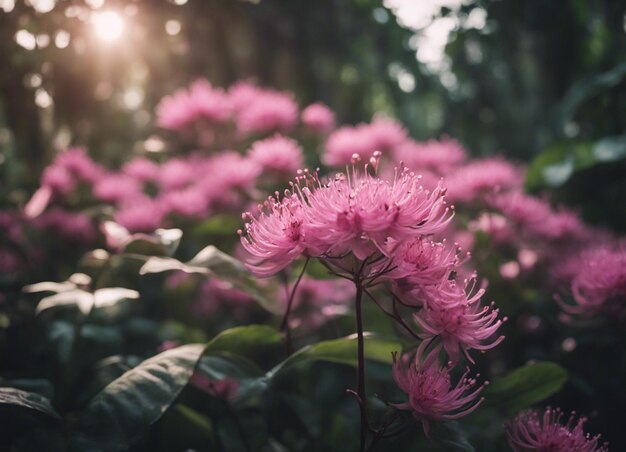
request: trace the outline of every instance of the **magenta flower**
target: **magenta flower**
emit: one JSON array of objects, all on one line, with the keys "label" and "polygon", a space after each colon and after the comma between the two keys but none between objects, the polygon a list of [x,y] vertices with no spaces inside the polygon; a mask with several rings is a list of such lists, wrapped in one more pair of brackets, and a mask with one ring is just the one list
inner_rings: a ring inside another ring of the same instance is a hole
[{"label": "magenta flower", "polygon": [[144,157],[137,157],[122,166],[122,172],[127,175],[136,179],[142,182],[148,182],[156,180],[159,175],[159,167],[156,163],[149,159]]},{"label": "magenta flower", "polygon": [[157,125],[165,129],[180,130],[188,127],[198,120],[205,120],[211,123],[221,123],[231,118],[231,109],[228,97],[223,90],[215,88],[206,80],[198,80],[192,84],[188,90],[180,89],[173,94],[162,99],[156,109]]},{"label": "magenta flower", "polygon": [[372,150],[383,152],[385,155],[389,154],[393,154],[396,148],[406,141],[408,137],[408,132],[398,121],[382,116],[376,116],[373,120],[367,127],[368,134],[369,134],[372,146]]},{"label": "magenta flower", "polygon": [[561,303],[566,312],[573,314],[614,314],[623,315],[626,311],[625,307],[626,297],[626,244],[609,244],[590,249],[573,258],[570,263],[574,274],[570,286],[573,299],[576,304],[572,305]]},{"label": "magenta flower", "polygon": [[322,157],[322,161],[325,165],[337,167],[341,167],[351,164],[354,153],[363,156],[369,155],[376,150],[369,128],[366,124],[361,124],[355,127],[349,126],[345,126],[338,129],[331,134],[326,141],[324,153]]},{"label": "magenta flower", "polygon": [[141,232],[152,232],[161,226],[165,215],[161,205],[157,201],[145,196],[141,196],[136,198],[125,200],[119,207],[114,216],[115,221],[126,228],[130,233]]},{"label": "magenta flower", "polygon": [[335,116],[332,110],[331,110],[325,105],[321,103],[314,103],[305,108],[302,112],[301,117],[302,122],[307,129],[316,133],[327,133],[333,130],[335,126]]},{"label": "magenta flower", "polygon": [[135,198],[141,195],[142,191],[142,186],[140,182],[134,178],[121,173],[109,173],[98,180],[93,188],[93,193],[96,198],[102,201],[114,203],[118,203],[131,198]]},{"label": "magenta flower", "polygon": [[260,277],[270,277],[286,267],[303,253],[306,249],[302,215],[304,207],[300,199],[294,196],[287,196],[280,201],[271,197],[265,202],[260,214],[256,218],[249,213],[243,214],[243,218],[248,221],[245,225],[245,237],[240,230],[242,246],[251,255],[247,267],[256,275]]},{"label": "magenta flower", "polygon": [[192,307],[192,311],[197,315],[208,316],[216,313],[220,308],[224,308],[229,314],[249,314],[251,311],[251,306],[254,306],[254,299],[247,293],[233,287],[232,283],[213,278],[205,280],[200,287],[199,294]]},{"label": "magenta flower", "polygon": [[301,148],[295,140],[277,134],[272,137],[257,141],[252,146],[248,154],[250,160],[258,165],[264,170],[288,178],[299,169],[303,168],[304,164],[304,156]]},{"label": "magenta flower", "polygon": [[430,140],[426,142],[418,142],[411,140],[407,140],[395,148],[393,155],[396,161],[401,161],[409,168],[415,171],[432,171],[439,175],[445,175],[464,162],[467,158],[467,152],[459,142],[453,139],[448,138],[444,138],[439,141],[435,140]]},{"label": "magenta flower", "polygon": [[66,239],[74,241],[88,243],[94,240],[97,234],[95,226],[91,218],[84,214],[79,212],[74,212],[58,208],[54,208],[45,212],[34,220],[34,226],[50,230]]},{"label": "magenta flower", "polygon": [[195,181],[197,167],[188,159],[178,158],[176,159],[170,159],[160,167],[160,172],[158,176],[158,181],[162,188],[169,190],[183,188]]},{"label": "magenta flower", "polygon": [[180,190],[175,190],[169,191],[158,197],[158,200],[161,204],[163,210],[167,212],[186,217],[196,218],[200,218],[206,215],[209,201],[204,192],[199,186],[191,186]]},{"label": "magenta flower", "polygon": [[462,352],[470,362],[474,362],[469,353],[469,349],[485,350],[493,348],[503,340],[504,336],[493,337],[504,320],[498,318],[499,310],[493,308],[493,303],[488,306],[481,305],[480,300],[484,292],[483,288],[473,291],[477,281],[473,278],[465,281],[462,285],[451,279],[446,279],[437,287],[426,287],[423,291],[424,295],[423,308],[413,315],[421,330],[418,334],[423,341],[420,345],[420,349],[424,349],[429,346],[431,342],[438,338],[453,362],[458,362]]},{"label": "magenta flower", "polygon": [[367,170],[358,173],[355,168],[350,176],[341,175],[325,184],[321,184],[305,197],[309,207],[304,210],[306,234],[311,248],[317,250],[319,254],[335,256],[350,251],[359,259],[363,259],[377,250],[385,254],[389,252],[388,238],[394,238],[394,244],[416,236],[433,234],[444,229],[451,220],[452,214],[444,199],[445,189],[440,185],[431,191],[422,187],[420,177],[406,169],[398,169],[392,181],[369,175]]},{"label": "magenta flower", "polygon": [[541,418],[536,411],[526,411],[517,416],[513,422],[506,424],[506,433],[509,444],[515,452],[528,452],[532,451],[545,452],[608,452],[608,443],[600,444],[600,434],[592,437],[584,432],[583,427],[587,419],[583,416],[576,420],[573,412],[565,424],[560,423],[563,413],[558,409],[548,407]]},{"label": "magenta flower", "polygon": [[70,148],[57,154],[53,165],[64,168],[71,173],[75,179],[82,182],[93,183],[101,176],[104,171],[105,170],[92,160],[83,148],[78,148]]},{"label": "magenta flower", "polygon": [[484,386],[477,386],[476,380],[468,377],[469,370],[465,372],[455,385],[452,384],[450,373],[452,369],[450,366],[442,367],[438,361],[439,348],[435,348],[424,359],[419,350],[411,363],[411,357],[405,356],[399,359],[394,352],[393,376],[396,383],[408,396],[408,401],[394,406],[400,409],[410,410],[414,417],[422,423],[425,433],[428,434],[429,426],[429,421],[437,421],[458,419],[471,413],[479,406],[483,399],[476,399]]},{"label": "magenta flower", "polygon": [[275,131],[286,132],[291,131],[296,124],[298,119],[298,108],[296,103],[291,94],[270,90],[250,90],[244,94],[248,99],[248,103],[244,104],[237,99],[234,102],[236,106],[236,121],[238,129],[244,135],[255,133],[263,133]]},{"label": "magenta flower", "polygon": [[54,193],[66,194],[74,190],[77,186],[77,182],[70,171],[67,168],[54,164],[47,167],[42,174],[41,181],[42,186],[51,188]]},{"label": "magenta flower", "polygon": [[513,188],[521,188],[523,181],[523,176],[519,169],[514,165],[501,158],[486,158],[481,160],[477,160],[460,167],[448,175],[446,179],[449,200],[456,202],[472,202],[482,197],[483,195],[492,193],[499,190],[505,190]]}]

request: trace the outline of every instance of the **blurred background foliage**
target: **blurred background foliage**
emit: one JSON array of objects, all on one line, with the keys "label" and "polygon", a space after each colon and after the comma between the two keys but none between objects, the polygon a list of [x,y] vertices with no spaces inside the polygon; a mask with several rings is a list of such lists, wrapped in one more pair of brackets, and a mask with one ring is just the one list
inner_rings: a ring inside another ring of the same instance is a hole
[{"label": "blurred background foliage", "polygon": [[[447,134],[456,137],[476,155],[504,153],[523,162],[541,155],[528,188],[572,186],[562,198],[573,203],[588,200],[589,187],[608,193],[609,207],[618,199],[610,193],[626,193],[623,183],[626,123],[626,38],[625,23],[626,3],[620,0],[565,0],[557,2],[534,0],[477,1],[473,0],[363,0],[341,1],[272,0],[252,1],[206,0],[0,0],[0,145],[3,151],[2,183],[26,183],[28,189],[36,183],[39,171],[58,149],[69,144],[87,145],[92,155],[112,165],[126,158],[130,152],[150,146],[154,106],[162,96],[201,76],[217,85],[226,87],[238,79],[254,79],[261,84],[294,91],[304,105],[320,99],[336,111],[340,122],[368,121],[375,112],[385,112],[401,119],[418,140]],[[618,229],[626,229],[625,217],[589,208],[588,218],[610,222]],[[597,142],[611,136],[611,149],[593,153]],[[581,171],[584,184],[569,179]]]}]

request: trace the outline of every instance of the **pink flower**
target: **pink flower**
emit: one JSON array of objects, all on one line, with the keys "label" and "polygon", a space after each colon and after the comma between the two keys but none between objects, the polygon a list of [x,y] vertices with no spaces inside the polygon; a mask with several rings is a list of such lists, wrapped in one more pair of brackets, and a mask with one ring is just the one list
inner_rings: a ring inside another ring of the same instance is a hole
[{"label": "pink flower", "polygon": [[396,148],[406,141],[408,137],[408,132],[398,121],[382,116],[376,116],[373,120],[367,127],[368,133],[373,146],[372,151],[380,151],[386,154],[393,154]]},{"label": "pink flower", "polygon": [[55,193],[66,194],[74,190],[77,186],[77,182],[70,171],[68,169],[58,165],[53,164],[53,165],[46,167],[43,173],[41,180],[42,186],[50,187]]},{"label": "pink flower", "polygon": [[119,207],[114,216],[115,221],[126,228],[130,232],[152,232],[161,226],[165,215],[161,205],[154,200],[145,196],[141,196],[133,199],[125,200]]},{"label": "pink flower", "polygon": [[[353,283],[344,279],[335,279],[319,280],[304,276],[297,287],[292,304],[294,311],[290,319],[290,327],[295,328],[302,325],[309,329],[315,329],[326,323],[332,318],[346,313],[350,302],[354,299],[355,287]],[[286,307],[288,300],[288,293],[281,291],[281,301]],[[293,285],[289,286],[289,294],[293,289]]]},{"label": "pink flower", "polygon": [[122,166],[122,172],[125,174],[142,182],[148,182],[156,180],[159,174],[159,167],[156,163],[149,159],[144,157],[137,157]]},{"label": "pink flower", "polygon": [[[461,261],[457,254],[456,246],[449,246],[445,243],[435,242],[426,237],[418,237],[402,243],[394,249],[393,256],[394,269],[385,275],[385,279],[392,279],[394,290],[405,302],[419,306],[424,303],[420,298],[421,291],[427,286],[439,286],[454,268],[460,265]],[[403,294],[409,294],[406,298]]]},{"label": "pink flower", "polygon": [[576,256],[570,262],[574,274],[570,287],[575,305],[561,304],[567,312],[574,314],[597,314],[604,313],[608,315],[616,314],[623,315],[626,311],[625,305],[626,299],[626,244],[609,244],[587,250]]},{"label": "pink flower", "polygon": [[440,185],[432,191],[424,189],[421,185],[420,177],[406,169],[398,169],[392,181],[369,175],[367,169],[360,172],[354,169],[350,175],[339,174],[336,178],[316,187],[312,181],[313,192],[305,196],[309,208],[304,209],[305,234],[311,248],[322,254],[335,256],[350,251],[359,259],[363,259],[378,250],[384,254],[388,252],[387,239],[392,237],[397,243],[416,236],[433,234],[444,229],[453,217],[444,199],[445,189]]},{"label": "pink flower", "polygon": [[234,151],[224,151],[208,160],[204,168],[206,180],[200,182],[207,188],[208,193],[215,194],[215,188],[222,192],[226,190],[237,190],[245,192],[249,192],[253,190],[257,179],[261,173],[262,169],[257,163],[250,158],[247,158]]},{"label": "pink flower", "polygon": [[446,184],[448,188],[448,196],[451,201],[456,202],[469,202],[474,201],[486,194],[492,193],[498,190],[504,190],[514,188],[521,188],[523,181],[523,176],[518,168],[512,164],[501,158],[485,158],[487,159],[477,160],[460,167],[449,175],[446,179]]},{"label": "pink flower", "polygon": [[296,196],[287,196],[280,201],[271,197],[264,203],[264,207],[259,216],[255,217],[248,213],[243,214],[243,218],[249,221],[245,225],[245,236],[241,236],[241,242],[244,248],[251,256],[246,266],[256,275],[260,277],[269,277],[283,269],[300,256],[306,250],[305,237],[302,229],[303,221],[302,214],[304,206]]},{"label": "pink flower", "polygon": [[584,432],[583,427],[586,421],[586,417],[580,417],[576,422],[573,412],[565,424],[560,423],[563,413],[558,409],[553,409],[548,407],[541,418],[536,411],[526,411],[517,416],[513,422],[506,424],[506,432],[509,445],[516,452],[528,452],[532,451],[545,452],[608,452],[608,444],[599,444],[600,434],[592,437]]},{"label": "pink flower", "polygon": [[435,348],[425,359],[418,350],[412,363],[407,355],[400,360],[394,352],[393,376],[396,383],[408,396],[408,402],[394,405],[399,409],[410,410],[414,417],[423,424],[424,431],[428,435],[429,421],[454,420],[465,416],[472,412],[479,406],[483,399],[476,400],[484,385],[476,388],[477,383],[475,379],[467,377],[469,370],[465,372],[455,385],[452,384],[450,374],[452,367],[442,367],[438,361],[438,355],[439,349]]},{"label": "pink flower", "polygon": [[140,182],[134,178],[121,173],[109,173],[98,180],[93,188],[93,194],[99,200],[107,202],[118,203],[130,198],[138,197],[142,192],[142,187]]},{"label": "pink flower", "polygon": [[162,99],[156,108],[157,120],[157,125],[165,129],[179,130],[188,127],[198,120],[205,120],[212,123],[221,123],[231,118],[231,107],[228,97],[222,89],[215,88],[206,80],[198,80],[190,86],[189,90],[178,90],[173,94]]},{"label": "pink flower", "polygon": [[280,175],[289,177],[304,166],[304,158],[302,149],[295,140],[276,134],[275,136],[257,141],[253,144],[248,154],[250,160],[258,165],[264,170]]},{"label": "pink flower", "polygon": [[251,306],[254,306],[254,299],[247,293],[235,288],[228,282],[213,278],[204,281],[201,286],[199,295],[192,308],[193,312],[198,315],[204,316],[208,316],[217,312],[220,308],[224,308],[228,313],[235,313],[237,309],[242,309],[249,313]]},{"label": "pink flower", "polygon": [[430,170],[440,175],[444,175],[448,173],[467,159],[467,152],[459,142],[453,139],[448,138],[444,138],[440,141],[434,140],[430,140],[422,143],[411,140],[407,140],[396,147],[393,154],[396,161],[401,161],[409,168],[416,171]]},{"label": "pink flower", "polygon": [[64,210],[59,208],[55,208],[47,211],[34,220],[34,226],[52,230],[66,239],[81,242],[88,243],[92,241],[96,238],[96,229],[91,218],[86,215],[79,212],[75,212]]},{"label": "pink flower", "polygon": [[239,101],[235,99],[236,109],[236,121],[238,129],[242,134],[263,133],[275,131],[287,132],[291,131],[297,122],[298,116],[298,107],[291,94],[270,90],[252,90],[245,95],[249,96],[249,103],[244,105]]},{"label": "pink flower", "polygon": [[348,126],[342,127],[333,132],[328,138],[325,144],[325,150],[321,160],[325,165],[337,167],[342,167],[351,163],[354,153],[363,156],[371,155],[376,149],[366,124],[362,124],[356,127]]},{"label": "pink flower", "polygon": [[196,168],[189,159],[176,158],[178,159],[170,159],[160,167],[160,172],[158,178],[159,184],[164,188],[169,190],[182,188],[193,182],[196,176]]},{"label": "pink flower", "polygon": [[474,362],[469,353],[469,349],[485,350],[493,348],[503,340],[504,336],[492,338],[503,322],[498,316],[499,311],[493,308],[493,303],[488,306],[482,306],[480,301],[485,289],[479,289],[472,294],[476,282],[474,277],[461,284],[451,279],[446,279],[437,287],[428,287],[424,289],[424,307],[418,312],[414,314],[414,319],[422,331],[418,334],[423,341],[420,345],[420,349],[424,349],[429,346],[432,341],[439,338],[450,358],[455,363],[459,361],[462,352],[470,362]]},{"label": "pink flower", "polygon": [[301,117],[302,122],[308,130],[317,133],[329,133],[335,126],[335,114],[327,106],[321,103],[314,103],[305,108],[302,112]]},{"label": "pink flower", "polygon": [[68,148],[68,149],[59,153],[55,158],[54,165],[64,168],[71,173],[74,178],[79,181],[91,183],[95,182],[101,175],[105,171],[101,167],[92,160],[83,148]]},{"label": "pink flower", "polygon": [[169,191],[158,197],[158,200],[161,204],[163,210],[167,212],[187,217],[198,218],[206,216],[208,207],[208,199],[201,188],[197,186],[192,186],[182,189]]}]

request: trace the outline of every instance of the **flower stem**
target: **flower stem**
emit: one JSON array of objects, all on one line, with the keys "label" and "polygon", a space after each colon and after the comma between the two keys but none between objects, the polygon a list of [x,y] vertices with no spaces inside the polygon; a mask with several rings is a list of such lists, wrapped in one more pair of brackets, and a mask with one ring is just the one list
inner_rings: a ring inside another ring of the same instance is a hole
[{"label": "flower stem", "polygon": [[365,375],[364,339],[363,330],[362,307],[362,302],[363,288],[358,278],[355,282],[356,286],[356,317],[357,329],[358,351],[357,386],[357,395],[359,399],[360,419],[360,452],[365,451],[366,436],[368,424],[366,408]]},{"label": "flower stem", "polygon": [[302,269],[293,287],[289,297],[285,313],[281,322],[280,331],[285,333],[286,338],[287,352],[289,356],[292,351],[291,340],[291,336],[288,321],[296,291],[301,280],[304,274],[308,264],[309,258],[307,257],[304,264]]}]

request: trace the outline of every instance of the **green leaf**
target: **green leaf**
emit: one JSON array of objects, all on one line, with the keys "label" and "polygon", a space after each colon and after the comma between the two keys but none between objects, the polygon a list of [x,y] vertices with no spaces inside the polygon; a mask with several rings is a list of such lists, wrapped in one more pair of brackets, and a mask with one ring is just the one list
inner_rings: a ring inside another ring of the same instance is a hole
[{"label": "green leaf", "polygon": [[102,390],[89,404],[81,416],[76,434],[71,439],[70,450],[111,451],[126,450],[142,436],[150,425],[157,421],[178,396],[189,380],[205,348],[203,344],[191,344],[166,351],[143,362],[134,369],[129,370]]},{"label": "green leaf", "polygon": [[544,187],[556,188],[562,186],[577,172],[598,164],[616,161],[626,158],[626,135],[606,137],[595,142],[585,141],[566,141],[556,143],[550,146],[533,161],[529,167],[526,179],[526,187],[530,190],[535,190]]},{"label": "green leaf", "polygon": [[274,289],[268,285],[260,285],[241,262],[211,245],[200,251],[196,256],[186,263],[181,262],[173,258],[153,257],[149,258],[140,269],[140,274],[157,273],[168,271],[177,270],[189,273],[198,273],[210,275],[231,283],[235,287],[251,295],[265,309],[275,314],[281,313],[283,307],[279,302]]},{"label": "green leaf", "polygon": [[511,415],[545,399],[559,391],[567,380],[568,376],[566,370],[554,363],[546,362],[538,362],[517,369],[498,379],[483,392],[486,407],[495,407]]},{"label": "green leaf", "polygon": [[[345,338],[324,341],[304,347],[273,368],[268,374],[269,379],[284,369],[294,365],[310,361],[324,361],[348,365],[356,367],[358,365],[357,354],[357,340],[356,335],[352,335]],[[366,359],[380,362],[388,364],[392,364],[392,352],[401,350],[402,346],[399,342],[391,341],[375,337],[369,333],[366,333],[365,340],[365,355]]]},{"label": "green leaf", "polygon": [[139,293],[134,290],[117,287],[115,288],[107,288],[96,290],[93,294],[79,289],[71,290],[60,292],[42,299],[37,306],[36,313],[39,314],[44,311],[53,308],[65,306],[70,306],[77,307],[82,313],[86,315],[94,308],[104,308],[113,306],[124,300],[139,299]]},{"label": "green leaf", "polygon": [[0,387],[0,405],[11,405],[37,411],[60,421],[61,417],[53,407],[49,399],[37,393],[26,391],[19,389],[7,387]]},{"label": "green leaf", "polygon": [[626,76],[626,63],[621,63],[612,69],[604,73],[598,74],[574,84],[569,90],[559,107],[558,116],[558,124],[561,128],[571,120],[580,106],[588,100],[618,85]]},{"label": "green leaf", "polygon": [[283,339],[277,330],[265,325],[251,325],[232,328],[224,331],[219,334],[207,344],[206,352],[226,352],[243,356],[253,361],[259,356],[278,345],[282,344]]},{"label": "green leaf", "polygon": [[464,452],[474,452],[475,448],[469,442],[466,434],[462,429],[458,422],[451,421],[449,422],[431,422],[429,428],[429,436],[432,441],[442,447],[445,451]]}]

